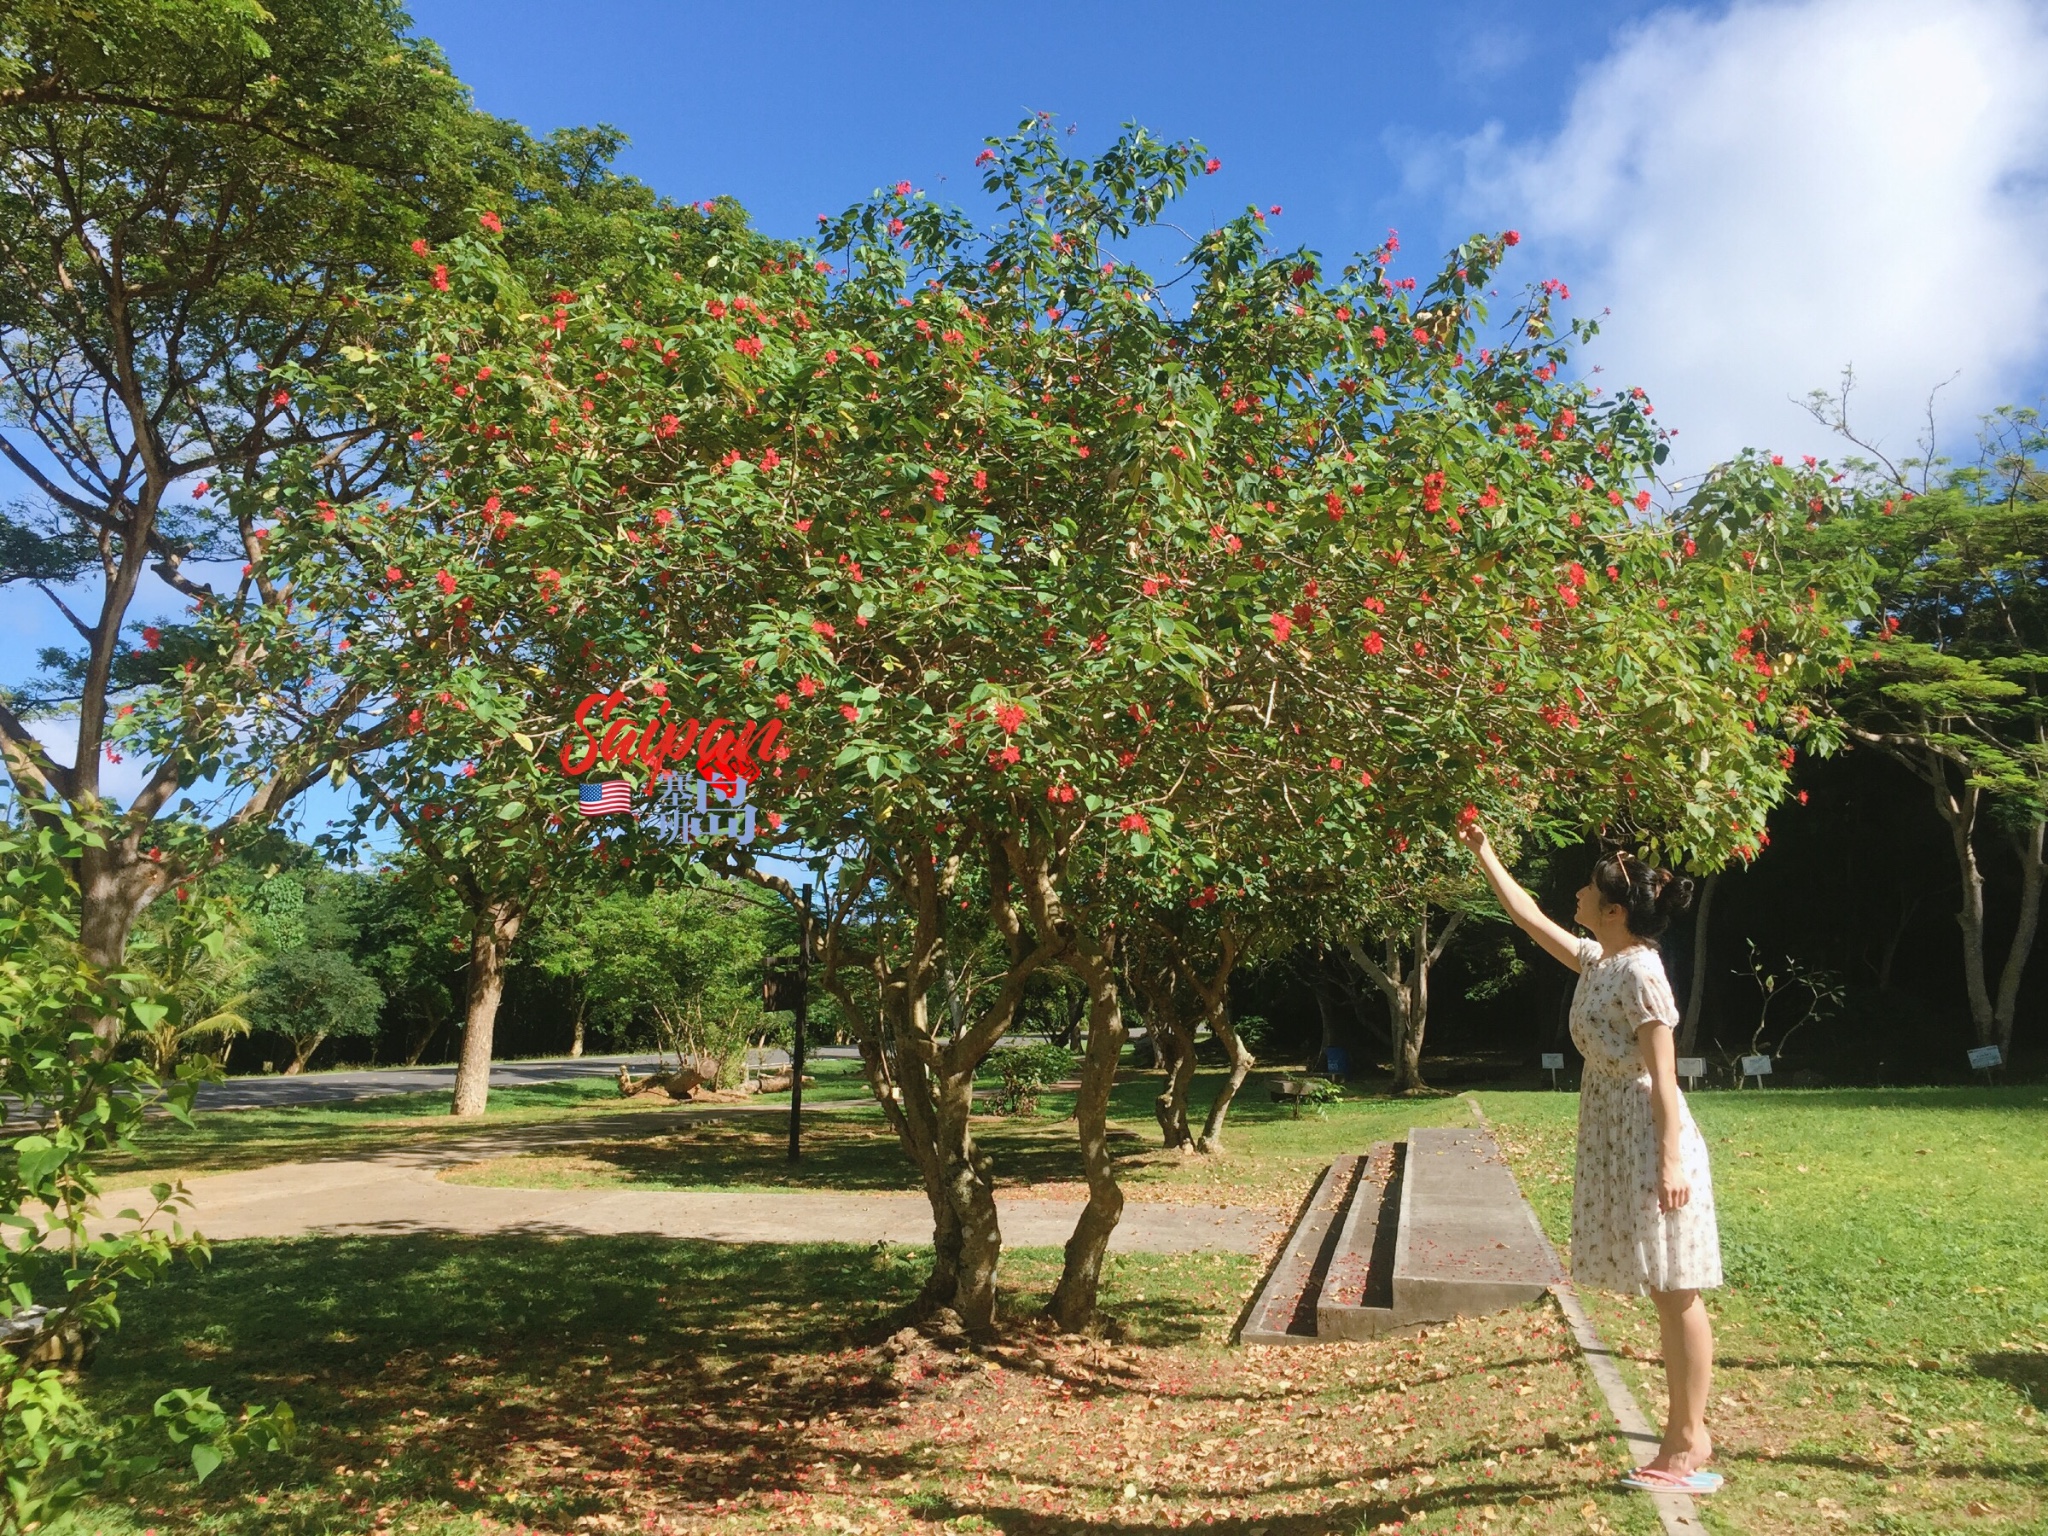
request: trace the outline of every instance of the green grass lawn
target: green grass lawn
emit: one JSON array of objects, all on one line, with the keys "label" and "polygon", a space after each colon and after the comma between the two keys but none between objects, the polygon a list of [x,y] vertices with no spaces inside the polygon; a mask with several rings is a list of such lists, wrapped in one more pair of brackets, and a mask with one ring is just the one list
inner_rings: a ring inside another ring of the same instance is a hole
[{"label": "green grass lawn", "polygon": [[[1711,1150],[1728,1285],[1712,1296],[1719,1370],[1712,1416],[1730,1486],[1710,1506],[1717,1529],[1750,1532],[1862,1530],[1902,1533],[2048,1530],[2048,1216],[2048,1091],[2039,1088],[1716,1092],[1689,1101]],[[1479,1094],[1547,1227],[1562,1242],[1568,1233],[1575,1094]],[[1585,1298],[1605,1338],[1639,1363],[1628,1364],[1639,1400],[1658,1419],[1663,1410],[1654,1316],[1647,1301],[1597,1295]]]},{"label": "green grass lawn", "polygon": [[[321,1158],[369,1156],[403,1146],[459,1141],[497,1127],[535,1126],[602,1115],[632,1116],[681,1107],[663,1095],[622,1098],[613,1079],[592,1077],[539,1085],[492,1089],[484,1118],[457,1120],[450,1115],[448,1091],[382,1095],[348,1102],[269,1109],[200,1111],[189,1128],[167,1119],[153,1120],[137,1140],[137,1152],[106,1159],[101,1165],[111,1182],[131,1182],[146,1175],[175,1174],[188,1177]],[[869,1099],[859,1063],[830,1059],[811,1063],[806,1074],[818,1080],[805,1088],[806,1104],[830,1104]],[[761,1095],[752,1103],[787,1109],[788,1094]]]},{"label": "green grass lawn", "polygon": [[[1132,1531],[1206,1521],[1237,1536],[1463,1530],[1653,1531],[1648,1506],[1607,1489],[1623,1454],[1548,1304],[1399,1340],[1289,1352],[1232,1350],[1226,1342],[1260,1267],[1229,1255],[1113,1260],[1104,1295],[1119,1345],[1030,1343],[1005,1372],[927,1352],[889,1363],[872,1349],[921,1276],[921,1254],[897,1249],[410,1238],[224,1244],[213,1269],[124,1297],[129,1322],[87,1380],[106,1406],[132,1409],[162,1386],[213,1383],[227,1401],[288,1397],[315,1431],[296,1456],[225,1473],[198,1492],[168,1475],[66,1527],[75,1534],[416,1531],[432,1536],[612,1529],[1069,1531],[1085,1519]],[[2048,1090],[2012,1089],[1702,1093],[1691,1101],[1713,1153],[1729,1284],[1714,1296],[1720,1367],[1713,1417],[1730,1486],[1706,1511],[1722,1532],[2048,1532],[2048,1220]],[[606,1117],[621,1133],[568,1150],[483,1160],[457,1179],[651,1187],[914,1187],[876,1110],[819,1114],[792,1176],[775,1119],[634,1125],[635,1107],[570,1085],[497,1094],[487,1129]],[[1131,1072],[1112,1103],[1120,1170],[1131,1197],[1292,1207],[1333,1153],[1470,1115],[1463,1098],[1393,1101],[1362,1094],[1300,1119],[1248,1084],[1218,1159],[1164,1152],[1150,1112],[1157,1076]],[[189,1168],[373,1150],[478,1129],[390,1102],[203,1118],[200,1133],[153,1127],[147,1155]],[[1488,1090],[1477,1094],[1551,1233],[1568,1236],[1574,1094]],[[976,1128],[1006,1190],[1078,1195],[1070,1101],[1050,1094],[1036,1117],[980,1118]],[[1650,1414],[1662,1416],[1653,1316],[1645,1300],[1585,1298]],[[1057,1254],[1021,1251],[1005,1257],[1013,1322],[1032,1314],[1056,1272]]]}]

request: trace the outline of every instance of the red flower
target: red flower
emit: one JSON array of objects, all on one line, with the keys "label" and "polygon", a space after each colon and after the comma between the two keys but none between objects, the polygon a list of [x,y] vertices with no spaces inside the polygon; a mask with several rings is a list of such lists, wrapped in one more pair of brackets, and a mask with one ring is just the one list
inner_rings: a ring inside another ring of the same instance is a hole
[{"label": "red flower", "polygon": [[1286,643],[1290,636],[1294,621],[1288,614],[1274,613],[1269,616],[1273,634],[1273,644],[1278,645]]},{"label": "red flower", "polygon": [[758,357],[763,349],[763,344],[757,336],[742,336],[735,339],[734,346],[735,350],[748,357]]},{"label": "red flower", "polygon": [[503,229],[502,223],[498,215],[491,211],[486,211],[479,215],[479,222],[483,228],[493,234],[501,234]]},{"label": "red flower", "polygon": [[1119,824],[1120,830],[1142,834],[1149,834],[1150,829],[1148,821],[1142,814],[1133,812],[1123,817]]},{"label": "red flower", "polygon": [[778,709],[789,709],[792,703],[791,696],[784,690],[775,696],[775,704]]},{"label": "red flower", "polygon": [[912,189],[912,183],[907,180],[901,180],[895,184],[894,189],[898,196],[908,196]]},{"label": "red flower", "polygon": [[1332,520],[1341,520],[1344,512],[1343,504],[1336,492],[1328,492],[1325,497],[1325,501],[1328,512]]},{"label": "red flower", "polygon": [[287,391],[279,390],[274,395],[272,401],[273,406],[281,409],[289,406],[291,398]]},{"label": "red flower", "polygon": [[759,466],[762,471],[770,471],[778,467],[782,461],[779,455],[773,448],[769,448],[763,453]]},{"label": "red flower", "polygon": [[1205,161],[1204,168],[1205,174],[1214,174],[1220,171],[1221,162],[1219,158],[1211,157]]},{"label": "red flower", "polygon": [[1504,233],[1503,240],[1504,244],[1511,247],[1517,245],[1521,237],[1518,231],[1512,229]]},{"label": "red flower", "polygon": [[385,574],[387,580],[395,583],[403,580],[403,573],[396,565],[387,567]]},{"label": "red flower", "polygon": [[1479,818],[1479,812],[1474,804],[1466,803],[1459,813],[1457,820],[1460,827],[1472,826]]},{"label": "red flower", "polygon": [[444,569],[437,572],[436,579],[437,584],[445,594],[453,594],[457,589],[458,583],[456,578]]},{"label": "red flower", "polygon": [[1025,710],[1020,706],[1012,704],[993,710],[993,716],[1005,735],[1014,735],[1024,722],[1026,715]]},{"label": "red flower", "polygon": [[429,252],[428,242],[423,238],[418,238],[411,242],[411,249],[418,256],[425,257]]},{"label": "red flower", "polygon": [[154,626],[145,626],[142,631],[142,636],[147,649],[153,651],[159,649],[162,638],[162,633],[160,629]]},{"label": "red flower", "polygon": [[813,632],[821,636],[829,638],[836,637],[836,630],[830,623],[822,620],[814,620],[811,625]]},{"label": "red flower", "polygon": [[857,707],[849,704],[842,704],[840,708],[840,713],[849,722],[857,722],[860,718],[860,712]]},{"label": "red flower", "polygon": [[432,285],[438,291],[445,292],[449,291],[448,269],[445,264],[439,264],[435,268],[432,278]]},{"label": "red flower", "polygon": [[1639,511],[1645,511],[1649,508],[1651,501],[1651,496],[1648,490],[1641,490],[1636,494],[1635,505]]},{"label": "red flower", "polygon": [[1366,655],[1377,656],[1383,651],[1385,643],[1383,637],[1378,631],[1370,633],[1362,645]]},{"label": "red flower", "polygon": [[1370,334],[1377,348],[1384,349],[1387,343],[1387,335],[1384,327],[1376,325],[1372,329]]},{"label": "red flower", "polygon": [[798,691],[800,695],[807,698],[816,695],[817,686],[813,678],[807,674],[799,678]]}]

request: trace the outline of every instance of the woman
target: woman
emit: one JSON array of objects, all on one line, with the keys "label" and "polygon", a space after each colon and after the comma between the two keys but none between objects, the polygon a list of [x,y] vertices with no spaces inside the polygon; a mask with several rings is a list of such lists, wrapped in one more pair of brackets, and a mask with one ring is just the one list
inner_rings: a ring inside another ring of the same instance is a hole
[{"label": "woman", "polygon": [[1480,826],[1471,823],[1459,831],[1507,914],[1549,952],[1580,975],[1570,1015],[1572,1038],[1584,1056],[1573,1205],[1571,1268],[1578,1283],[1653,1298],[1659,1317],[1670,1409],[1659,1452],[1623,1481],[1634,1488],[1704,1494],[1718,1490],[1722,1478],[1704,1469],[1712,1449],[1704,1418],[1712,1363],[1712,1329],[1699,1293],[1722,1283],[1720,1255],[1706,1148],[1676,1085],[1674,1033],[1679,1017],[1655,939],[1690,900],[1691,883],[1621,852],[1602,857],[1578,895],[1574,920],[1594,937],[1580,939],[1549,919],[1505,869]]}]

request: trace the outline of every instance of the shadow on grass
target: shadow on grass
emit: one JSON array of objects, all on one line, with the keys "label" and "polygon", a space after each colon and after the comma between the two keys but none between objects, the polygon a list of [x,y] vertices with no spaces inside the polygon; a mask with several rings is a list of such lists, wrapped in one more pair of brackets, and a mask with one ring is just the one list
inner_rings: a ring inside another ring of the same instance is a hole
[{"label": "shadow on grass", "polygon": [[[148,1413],[149,1400],[170,1386],[209,1386],[224,1404],[288,1399],[309,1433],[296,1454],[232,1466],[196,1492],[167,1477],[149,1481],[150,1499],[183,1502],[189,1528],[227,1533],[369,1529],[371,1509],[413,1499],[552,1529],[602,1508],[613,1487],[658,1467],[662,1483],[688,1502],[799,1488],[804,1471],[835,1453],[833,1415],[877,1414],[977,1363],[945,1357],[904,1372],[864,1346],[886,1338],[925,1277],[929,1253],[884,1245],[736,1245],[614,1238],[328,1239],[222,1245],[211,1268],[125,1295],[127,1326],[107,1341],[84,1387],[103,1411]],[[1107,1313],[1125,1336],[1157,1345],[1221,1335],[1240,1275],[1233,1260],[1205,1257],[1116,1266],[1141,1276],[1143,1297],[1110,1298]],[[1018,1323],[1042,1308],[1059,1267],[1055,1250],[1028,1250],[1006,1257],[1007,1314]],[[869,1459],[872,1477],[931,1471],[930,1458],[907,1453],[902,1467]]]},{"label": "shadow on grass", "polygon": [[2048,1409],[2048,1353],[2028,1352],[1996,1352],[1975,1356],[1971,1363],[1975,1375],[2009,1383],[2035,1409]]}]

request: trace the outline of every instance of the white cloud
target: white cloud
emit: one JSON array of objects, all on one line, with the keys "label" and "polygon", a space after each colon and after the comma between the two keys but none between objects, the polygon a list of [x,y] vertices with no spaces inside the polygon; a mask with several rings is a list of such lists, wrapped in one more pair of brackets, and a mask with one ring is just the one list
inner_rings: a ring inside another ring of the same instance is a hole
[{"label": "white cloud", "polygon": [[1823,452],[1841,449],[1795,403],[1854,365],[1858,424],[1893,454],[1913,452],[1930,390],[1955,377],[1939,398],[1942,443],[1966,451],[1977,416],[2040,378],[2048,283],[2048,14],[2013,0],[1802,0],[1783,4],[1738,4],[1717,15],[1667,10],[1630,29],[1582,76],[1555,137],[1514,144],[1493,127],[1460,145],[1466,211],[1522,229],[1546,272],[1566,278],[1582,311],[1611,310],[1587,356],[1610,385],[1643,385],[1657,403],[1659,419],[1681,429],[1673,469],[1694,473],[1743,444]]}]

